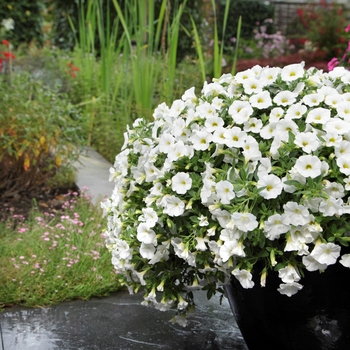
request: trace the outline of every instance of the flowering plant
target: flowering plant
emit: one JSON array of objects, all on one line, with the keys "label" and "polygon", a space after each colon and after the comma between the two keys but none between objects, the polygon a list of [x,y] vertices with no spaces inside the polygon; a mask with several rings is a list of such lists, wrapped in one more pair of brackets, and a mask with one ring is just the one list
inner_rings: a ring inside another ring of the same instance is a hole
[{"label": "flowering plant", "polygon": [[341,246],[347,246],[350,239],[349,203],[350,177],[350,72],[339,66],[328,74],[316,69],[305,70],[302,64],[293,64],[281,68],[256,66],[233,76],[228,73],[210,83],[205,83],[199,97],[192,87],[169,107],[164,102],[155,109],[153,123],[138,118],[125,134],[125,143],[110,172],[110,180],[115,181],[115,188],[110,198],[101,204],[108,219],[108,228],[105,233],[107,246],[112,253],[112,262],[131,292],[145,289],[144,304],[151,304],[161,310],[172,308],[178,309],[173,321],[185,324],[184,314],[194,306],[192,290],[205,289],[209,298],[234,276],[244,288],[253,288],[252,269],[261,275],[261,286],[265,286],[267,274],[277,273],[281,280],[278,292],[291,297],[302,288],[303,270],[322,271],[338,261],[346,267],[350,267],[350,254],[341,253]]},{"label": "flowering plant", "polygon": [[[11,69],[11,63],[14,58],[15,60],[15,56],[11,51],[11,45],[9,41],[5,39],[4,38],[1,42],[2,46],[4,46],[4,51],[0,50],[0,73],[4,71],[5,63],[9,63],[10,65],[10,71]],[[14,29],[14,22],[12,18],[8,18],[10,19],[5,19],[1,21],[2,28],[0,28],[0,37],[5,35],[6,32]]]},{"label": "flowering plant", "polygon": [[[341,59],[339,61],[339,59],[335,57],[331,59],[328,63],[328,67],[329,71],[333,70],[336,66],[350,67],[350,40],[349,40],[346,48]],[[350,24],[345,28],[345,32],[348,33],[350,32]]]}]

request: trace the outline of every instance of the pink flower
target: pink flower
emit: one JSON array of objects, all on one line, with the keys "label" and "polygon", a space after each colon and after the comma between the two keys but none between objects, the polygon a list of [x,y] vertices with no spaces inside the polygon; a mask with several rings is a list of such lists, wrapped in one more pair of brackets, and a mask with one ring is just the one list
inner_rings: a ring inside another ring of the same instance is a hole
[{"label": "pink flower", "polygon": [[349,32],[350,30],[350,24],[345,28],[345,32]]},{"label": "pink flower", "polygon": [[337,66],[338,66],[339,62],[340,61],[336,58],[332,58],[328,63],[327,66],[328,64],[328,70],[331,71]]}]

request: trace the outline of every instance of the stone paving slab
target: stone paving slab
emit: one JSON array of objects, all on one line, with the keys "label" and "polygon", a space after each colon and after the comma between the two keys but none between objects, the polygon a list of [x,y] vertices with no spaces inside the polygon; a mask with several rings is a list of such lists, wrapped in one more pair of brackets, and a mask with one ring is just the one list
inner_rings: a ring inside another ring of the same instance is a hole
[{"label": "stone paving slab", "polygon": [[181,350],[220,350],[225,349],[248,350],[236,324],[228,303],[225,298],[221,306],[216,296],[208,302],[204,292],[196,292],[196,298],[198,302],[197,311],[189,317],[189,324],[185,328],[169,322],[173,315],[172,311],[162,312],[154,308],[141,305],[142,295],[131,295],[126,291],[122,291],[105,298],[94,298],[88,301],[77,301],[65,302],[49,308],[32,309],[21,307],[13,307],[4,313],[0,314],[0,321],[2,326],[4,350],[129,350],[133,349],[138,350],[168,349]]}]

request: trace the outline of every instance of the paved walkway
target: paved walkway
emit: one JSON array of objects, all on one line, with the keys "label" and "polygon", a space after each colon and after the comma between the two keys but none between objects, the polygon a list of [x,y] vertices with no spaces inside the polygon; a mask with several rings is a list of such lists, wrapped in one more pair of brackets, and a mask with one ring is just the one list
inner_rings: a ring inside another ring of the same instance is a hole
[{"label": "paved walkway", "polygon": [[[208,301],[204,292],[196,292],[197,312],[189,316],[189,325],[184,328],[169,322],[173,315],[173,311],[162,312],[153,308],[141,306],[142,295],[129,295],[127,291],[122,291],[105,298],[94,298],[88,301],[76,301],[66,302],[47,308],[32,309],[18,306],[11,308],[0,314],[0,350],[118,350],[141,349],[148,350],[159,349],[182,350],[220,350],[225,349],[248,350],[236,324],[228,302],[224,299],[222,305],[216,297]],[[79,188],[88,187],[95,203],[110,195],[114,185],[108,182],[110,163],[90,148],[82,154],[78,165],[77,184]]]}]

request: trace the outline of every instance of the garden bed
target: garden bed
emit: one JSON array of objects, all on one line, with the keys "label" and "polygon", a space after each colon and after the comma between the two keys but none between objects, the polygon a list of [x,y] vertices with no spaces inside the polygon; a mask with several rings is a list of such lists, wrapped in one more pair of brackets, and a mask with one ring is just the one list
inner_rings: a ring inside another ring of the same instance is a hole
[{"label": "garden bed", "polygon": [[[328,62],[325,57],[325,53],[320,51],[311,52],[301,51],[292,55],[282,56],[272,58],[250,59],[240,59],[237,61],[236,70],[237,72],[245,70],[251,68],[256,65],[259,65],[263,67],[268,66],[273,67],[282,67],[291,64],[296,63],[305,62],[305,68],[315,67],[324,71],[328,73],[328,68],[327,64]],[[232,70],[230,66],[228,71]]]}]

